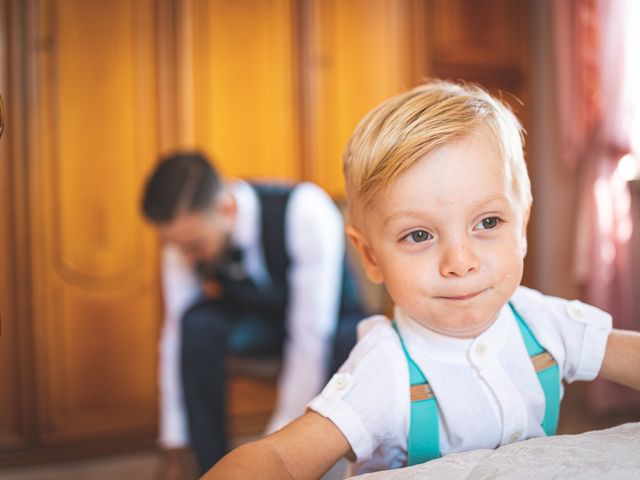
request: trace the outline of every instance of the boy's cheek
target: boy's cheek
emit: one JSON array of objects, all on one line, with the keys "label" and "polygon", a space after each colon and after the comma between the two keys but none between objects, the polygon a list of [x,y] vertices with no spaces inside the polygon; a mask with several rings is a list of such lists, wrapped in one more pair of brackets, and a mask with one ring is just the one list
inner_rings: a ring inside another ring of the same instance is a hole
[{"label": "boy's cheek", "polygon": [[526,237],[523,237],[521,240],[521,255],[523,259],[526,257],[528,249],[528,243]]}]

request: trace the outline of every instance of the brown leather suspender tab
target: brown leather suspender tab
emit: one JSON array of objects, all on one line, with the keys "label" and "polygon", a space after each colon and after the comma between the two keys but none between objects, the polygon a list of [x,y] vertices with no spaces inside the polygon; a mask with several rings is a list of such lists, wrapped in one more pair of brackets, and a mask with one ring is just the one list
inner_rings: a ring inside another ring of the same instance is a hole
[{"label": "brown leather suspender tab", "polygon": [[545,352],[530,357],[535,369],[536,373],[547,369],[557,364],[557,363],[549,353],[545,351]]},{"label": "brown leather suspender tab", "polygon": [[434,397],[431,387],[426,382],[421,384],[413,385],[410,388],[410,392],[411,402],[426,400]]}]

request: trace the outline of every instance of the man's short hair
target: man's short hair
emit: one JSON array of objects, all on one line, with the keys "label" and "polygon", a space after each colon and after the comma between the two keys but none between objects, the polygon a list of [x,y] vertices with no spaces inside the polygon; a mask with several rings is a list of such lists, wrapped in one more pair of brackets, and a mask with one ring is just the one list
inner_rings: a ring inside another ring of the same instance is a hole
[{"label": "man's short hair", "polygon": [[211,206],[222,188],[220,177],[205,155],[199,152],[177,152],[162,158],[157,166],[148,179],[143,194],[142,207],[145,217],[152,222],[158,224],[169,223],[182,213],[190,213],[202,211]]},{"label": "man's short hair", "polygon": [[478,86],[440,81],[432,81],[383,102],[367,114],[357,126],[348,143],[344,153],[344,170],[351,221],[356,223],[363,210],[369,207],[384,189],[419,160],[439,147],[463,138],[479,125],[486,126],[500,150],[507,180],[513,187],[524,208],[528,208],[532,202],[531,189],[523,152],[523,131],[519,122],[509,107]]}]

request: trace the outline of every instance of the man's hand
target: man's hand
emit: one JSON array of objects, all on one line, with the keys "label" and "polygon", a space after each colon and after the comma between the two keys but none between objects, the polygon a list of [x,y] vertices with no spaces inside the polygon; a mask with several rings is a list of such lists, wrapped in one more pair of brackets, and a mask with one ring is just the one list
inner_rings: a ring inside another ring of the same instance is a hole
[{"label": "man's hand", "polygon": [[161,451],[161,458],[156,476],[156,480],[193,480],[198,478],[195,461],[192,453],[189,449],[183,448],[174,448],[170,449],[165,449]]}]

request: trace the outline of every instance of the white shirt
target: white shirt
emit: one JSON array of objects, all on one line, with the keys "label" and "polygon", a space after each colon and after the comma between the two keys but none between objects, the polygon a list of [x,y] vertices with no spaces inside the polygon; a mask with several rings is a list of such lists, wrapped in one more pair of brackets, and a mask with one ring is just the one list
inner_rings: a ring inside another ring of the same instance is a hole
[{"label": "white shirt", "polygon": [[[394,314],[400,332],[411,357],[423,371],[438,401],[440,451],[442,455],[481,448],[491,449],[520,440],[546,435],[541,426],[545,410],[544,393],[534,370],[515,318],[509,307],[505,305],[493,325],[475,339],[462,339],[443,336],[426,328],[396,308]],[[309,407],[333,421],[347,438],[356,457],[353,474],[406,466],[410,413],[409,380],[408,366],[398,336],[386,317],[374,316],[359,324],[359,341],[348,360]],[[561,377],[568,382],[595,379],[602,364],[608,335],[611,330],[611,316],[596,308],[579,302],[550,297],[520,286],[511,300],[538,341],[557,360]]]},{"label": "white shirt", "polygon": [[[297,186],[291,194],[285,215],[286,247],[291,261],[288,273],[289,287],[289,302],[285,321],[288,334],[284,346],[284,360],[279,382],[277,405],[266,431],[274,431],[304,412],[306,403],[319,392],[325,380],[331,351],[331,339],[336,327],[339,306],[344,247],[344,239],[342,217],[329,196],[316,185],[304,183]],[[182,447],[188,444],[187,424],[183,401],[180,374],[180,321],[184,313],[201,294],[201,287],[197,277],[176,248],[168,246],[163,251],[163,288],[165,304],[165,318],[159,348],[160,360],[159,377],[161,396],[160,444],[166,448]],[[244,267],[258,287],[270,281],[262,250],[260,204],[255,190],[246,183],[239,180],[230,187],[238,206],[237,220],[231,238],[234,245],[244,250]]]}]

